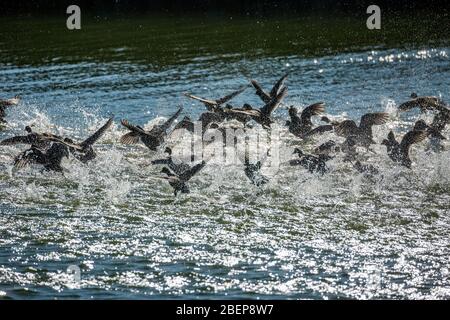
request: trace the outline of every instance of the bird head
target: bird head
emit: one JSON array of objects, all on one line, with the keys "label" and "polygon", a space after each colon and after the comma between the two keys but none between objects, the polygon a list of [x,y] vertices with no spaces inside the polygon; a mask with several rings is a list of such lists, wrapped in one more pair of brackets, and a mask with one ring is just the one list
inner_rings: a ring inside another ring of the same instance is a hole
[{"label": "bird head", "polygon": [[425,130],[429,127],[428,126],[424,120],[420,120],[416,121],[416,122],[414,126],[414,130]]},{"label": "bird head", "polygon": [[410,97],[413,99],[417,98],[419,96],[414,92],[412,93],[411,93]]},{"label": "bird head", "polygon": [[302,156],[303,155],[303,151],[301,149],[297,148],[295,148],[293,152],[293,154],[299,154],[297,155]]},{"label": "bird head", "polygon": [[328,117],[324,116],[322,116],[321,119],[321,121],[328,123],[332,122],[331,121]]},{"label": "bird head", "polygon": [[288,107],[288,112],[290,116],[294,116],[297,115],[297,108],[295,108],[295,107],[291,105],[291,106]]}]

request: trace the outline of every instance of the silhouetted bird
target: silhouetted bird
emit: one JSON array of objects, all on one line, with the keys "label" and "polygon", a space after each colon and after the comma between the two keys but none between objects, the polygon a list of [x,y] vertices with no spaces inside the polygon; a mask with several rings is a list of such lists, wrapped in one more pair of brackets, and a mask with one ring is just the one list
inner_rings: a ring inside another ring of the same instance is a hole
[{"label": "silhouetted bird", "polygon": [[283,87],[280,91],[277,96],[276,96],[265,105],[259,109],[248,108],[248,110],[232,110],[229,112],[240,113],[245,114],[251,117],[252,119],[266,128],[270,128],[270,127],[273,122],[271,118],[271,114],[273,113],[287,93],[287,88]]},{"label": "silhouetted bird", "polygon": [[184,95],[190,98],[201,102],[204,104],[208,111],[213,112],[217,112],[221,110],[222,108],[222,104],[226,103],[227,102],[247,89],[247,86],[245,86],[236,91],[235,91],[230,94],[218,99],[212,100],[214,99],[207,99],[199,97],[186,93]]},{"label": "silhouetted bird", "polygon": [[251,80],[251,83],[256,90],[256,95],[258,95],[265,104],[267,104],[278,96],[283,88],[284,83],[287,78],[288,74],[285,74],[278,80],[272,88],[270,92],[270,93],[265,92],[260,85],[256,80]]},{"label": "silhouetted bird", "polygon": [[388,155],[394,162],[399,163],[407,168],[411,168],[412,161],[410,160],[409,153],[410,146],[415,143],[420,142],[426,138],[427,134],[425,131],[414,131],[414,130],[406,133],[402,139],[401,143],[398,143],[393,132],[390,131],[387,138],[382,141],[382,144],[386,146]]},{"label": "silhouetted bird", "polygon": [[165,152],[166,154],[167,152],[168,156],[167,158],[153,160],[151,161],[152,165],[167,165],[171,171],[172,170],[175,174],[181,174],[186,171],[187,171],[191,168],[188,164],[181,162],[177,163],[173,161],[172,154],[172,150],[169,146],[165,148]]},{"label": "silhouetted bird", "polygon": [[319,134],[324,132],[333,130],[333,127],[329,125],[319,126],[313,129],[313,124],[311,120],[312,116],[318,115],[322,114],[325,110],[325,104],[321,102],[314,104],[307,107],[301,112],[301,116],[298,116],[297,108],[293,106],[289,106],[288,112],[290,117],[290,121],[287,121],[286,124],[289,128],[289,132],[296,136],[300,138],[304,138],[311,135],[315,134]]},{"label": "silhouetted bird", "polygon": [[399,105],[398,109],[401,111],[408,111],[416,107],[420,108],[421,112],[424,112],[428,110],[439,110],[444,107],[444,105],[442,101],[438,98],[433,96],[417,96],[416,92],[411,94],[411,99]]},{"label": "silhouetted bird", "polygon": [[111,117],[106,123],[93,134],[81,143],[74,143],[73,139],[65,138],[63,141],[78,145],[82,149],[69,148],[70,152],[79,160],[84,163],[85,163],[96,158],[96,154],[93,148],[93,144],[105,133],[107,129],[109,129],[113,122],[114,117]]},{"label": "silhouetted bird", "polygon": [[165,167],[160,171],[168,176],[162,178],[167,180],[174,190],[174,195],[177,196],[178,192],[185,193],[189,193],[190,191],[186,183],[206,165],[206,161],[202,161],[202,162],[183,172],[179,174],[174,173],[173,171],[166,167]]},{"label": "silhouetted bird", "polygon": [[290,160],[289,163],[292,166],[296,166],[300,165],[306,169],[311,173],[317,172],[322,175],[326,173],[329,170],[325,162],[333,158],[329,156],[323,155],[315,156],[303,153],[299,148],[295,148],[293,153],[299,155],[299,159]]},{"label": "silhouetted bird", "polygon": [[369,113],[362,116],[360,122],[359,126],[352,120],[345,120],[341,122],[335,126],[335,130],[338,135],[346,137],[353,136],[357,144],[367,148],[372,144],[377,143],[373,141],[372,126],[377,125],[385,124],[389,118],[389,114],[380,112],[381,113]]},{"label": "silhouetted bird", "polygon": [[181,106],[178,111],[166,121],[161,125],[156,125],[149,131],[144,130],[141,126],[135,126],[131,124],[126,120],[122,120],[121,124],[131,131],[121,137],[120,141],[125,144],[133,144],[137,143],[141,140],[151,151],[156,151],[159,146],[164,142],[167,135],[167,131],[175,120],[179,115],[183,109]]}]

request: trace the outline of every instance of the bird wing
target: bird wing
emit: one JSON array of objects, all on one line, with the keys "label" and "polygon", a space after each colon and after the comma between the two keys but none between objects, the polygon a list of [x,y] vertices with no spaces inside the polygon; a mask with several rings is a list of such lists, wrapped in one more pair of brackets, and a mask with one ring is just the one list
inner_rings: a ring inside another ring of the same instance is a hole
[{"label": "bird wing", "polygon": [[132,132],[130,132],[124,135],[120,138],[120,142],[124,144],[134,144],[138,143],[140,139],[140,135],[138,133]]},{"label": "bird wing", "polygon": [[275,84],[271,90],[269,94],[271,98],[273,98],[277,96],[287,77],[288,77],[288,73],[287,73],[281,77]]},{"label": "bird wing", "polygon": [[199,97],[186,93],[184,93],[185,96],[198,101],[202,102],[204,104],[212,106],[216,106],[217,104],[217,102],[213,100],[203,98]]},{"label": "bird wing", "polygon": [[214,101],[219,105],[220,105],[230,100],[241,93],[247,89],[247,86],[245,86],[223,97],[216,100]]},{"label": "bird wing", "polygon": [[161,125],[157,127],[164,132],[167,131],[167,130],[178,117],[182,111],[184,107],[180,106],[176,113],[173,115]]},{"label": "bird wing", "polygon": [[304,136],[305,138],[317,134],[322,134],[325,132],[334,130],[332,125],[321,125],[307,132]]},{"label": "bird wing", "polygon": [[311,117],[315,115],[319,115],[323,113],[325,110],[325,105],[323,102],[319,102],[311,105],[307,107],[303,110],[301,114],[301,118],[302,124],[311,124]]},{"label": "bird wing", "polygon": [[287,88],[285,87],[283,87],[279,93],[278,95],[277,95],[273,98],[265,105],[260,109],[263,114],[269,115],[276,109],[286,95],[287,93]]},{"label": "bird wing", "polygon": [[415,100],[410,100],[399,105],[398,109],[401,111],[408,111],[414,108],[420,106],[416,103],[418,102],[414,99]]},{"label": "bird wing", "polygon": [[133,125],[127,120],[123,119],[122,121],[121,119],[121,124],[128,129],[133,132],[140,135],[147,135],[148,133],[143,128]]},{"label": "bird wing", "polygon": [[421,142],[422,141],[427,137],[427,133],[424,131],[416,131],[412,130],[412,131],[407,132],[403,138],[400,144],[400,149],[404,154],[408,154],[410,146],[415,143]]},{"label": "bird wing", "polygon": [[49,141],[61,144],[74,149],[77,150],[81,151],[83,149],[80,145],[65,141],[60,138],[53,135],[47,135],[49,136],[44,135],[40,137],[43,140]]},{"label": "bird wing", "polygon": [[33,163],[36,163],[38,159],[39,155],[43,155],[41,151],[36,149],[28,149],[18,155],[14,160],[14,167],[18,169],[23,168]]},{"label": "bird wing", "polygon": [[172,162],[170,158],[165,158],[167,159],[160,159],[152,160],[151,163],[153,165],[165,164],[166,165],[171,163]]},{"label": "bird wing", "polygon": [[270,95],[264,91],[257,81],[255,80],[251,80],[251,83],[256,90],[256,95],[258,95],[264,103],[269,103],[271,100],[272,99]]},{"label": "bird wing", "polygon": [[343,136],[349,136],[354,134],[358,131],[358,127],[354,121],[352,120],[344,120],[336,126],[335,130],[338,135]]},{"label": "bird wing", "polygon": [[203,160],[202,162],[194,166],[190,169],[184,172],[180,175],[180,179],[184,181],[188,181],[191,178],[203,168],[206,164],[205,160],[204,162]]},{"label": "bird wing", "polygon": [[0,144],[1,145],[7,145],[24,144],[31,144],[31,140],[30,140],[29,136],[16,136],[14,137],[8,138],[1,141]]},{"label": "bird wing", "polygon": [[361,117],[360,125],[359,127],[364,130],[366,129],[370,129],[373,125],[378,125],[385,124],[389,118],[389,114],[384,112],[379,112],[377,113],[370,113],[366,114]]},{"label": "bird wing", "polygon": [[92,145],[106,132],[106,130],[110,128],[113,122],[114,117],[111,117],[106,123],[93,134],[81,143],[80,146],[84,147]]}]

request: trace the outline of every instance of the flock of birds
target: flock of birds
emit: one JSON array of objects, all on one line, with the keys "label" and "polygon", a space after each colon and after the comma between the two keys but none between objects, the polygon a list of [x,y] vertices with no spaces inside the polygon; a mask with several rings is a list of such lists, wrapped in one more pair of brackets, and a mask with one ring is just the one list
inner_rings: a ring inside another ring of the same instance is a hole
[{"label": "flock of birds", "polygon": [[[326,105],[321,102],[308,106],[299,113],[296,107],[290,105],[288,112],[290,119],[286,123],[289,133],[301,139],[307,139],[330,131],[346,140],[341,143],[330,140],[318,146],[309,154],[304,152],[299,148],[292,150],[296,157],[287,163],[292,166],[300,166],[312,173],[324,174],[328,172],[327,162],[338,153],[343,153],[343,160],[352,164],[353,168],[362,174],[371,176],[379,174],[379,170],[372,165],[362,163],[358,156],[362,150],[366,152],[374,152],[370,147],[377,142],[373,141],[372,126],[385,124],[389,119],[389,114],[384,112],[367,113],[361,117],[359,125],[354,120],[332,121],[324,115]],[[27,134],[4,139],[0,145],[24,144],[31,146],[15,157],[14,166],[19,169],[32,164],[42,165],[45,170],[62,172],[61,160],[71,155],[85,164],[96,157],[94,145],[111,126],[113,122],[112,116],[106,123],[84,141],[78,142],[70,138],[48,133],[35,132],[30,126],[25,127]],[[251,85],[256,90],[256,94],[262,101],[263,107],[256,108],[246,103],[241,107],[235,107],[229,104],[230,100],[244,91],[248,86],[242,88],[220,99],[206,99],[189,94],[185,96],[200,102],[206,107],[207,111],[201,114],[198,120],[201,125],[202,133],[209,129],[224,130],[223,123],[232,120],[239,122],[245,130],[251,130],[253,120],[269,131],[274,121],[272,115],[288,93],[285,84],[288,74],[278,80],[269,92],[265,91],[256,80],[252,80]],[[408,152],[411,146],[428,138],[433,151],[438,152],[443,151],[442,140],[446,139],[442,134],[445,127],[450,121],[450,107],[437,97],[427,96],[418,96],[413,93],[408,101],[399,105],[399,111],[407,111],[418,107],[423,112],[435,112],[434,119],[429,125],[423,120],[416,121],[414,127],[399,141],[391,130],[381,144],[385,146],[389,157],[392,161],[408,168],[413,165]],[[130,131],[121,137],[120,142],[124,144],[135,144],[141,142],[152,151],[156,151],[165,145],[167,137],[176,130],[184,129],[194,134],[194,121],[187,115],[170,130],[184,108],[180,107],[177,112],[163,123],[153,126],[149,131],[122,119],[121,124]],[[165,180],[172,186],[175,196],[179,193],[189,193],[187,182],[206,165],[205,160],[193,166],[187,163],[174,161],[171,148],[166,145],[164,152],[168,154],[166,158],[153,160],[152,165],[164,165],[161,171],[165,176],[158,177]],[[269,179],[261,174],[262,160],[251,163],[246,151],[244,162],[244,172],[252,183],[258,186],[268,183]],[[0,100],[0,123],[6,123],[6,108],[19,104],[20,98]],[[311,119],[318,115],[323,124],[315,127]]]}]

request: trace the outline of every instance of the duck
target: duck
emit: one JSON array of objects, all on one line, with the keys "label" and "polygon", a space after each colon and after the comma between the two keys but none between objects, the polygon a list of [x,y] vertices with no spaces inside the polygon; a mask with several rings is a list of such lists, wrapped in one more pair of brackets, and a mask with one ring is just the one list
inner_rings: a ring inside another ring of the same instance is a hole
[{"label": "duck", "polygon": [[172,170],[175,174],[179,175],[191,168],[188,164],[181,162],[177,163],[173,161],[172,154],[172,150],[170,147],[166,147],[164,151],[164,153],[168,154],[169,155],[165,158],[157,159],[151,161],[152,166],[153,165],[167,165],[171,171]]},{"label": "duck", "polygon": [[247,110],[239,109],[241,110],[230,110],[230,112],[239,113],[245,114],[251,117],[251,119],[263,126],[264,128],[269,129],[271,125],[274,121],[272,120],[271,115],[276,109],[285,97],[287,93],[287,88],[283,87],[276,96],[263,106],[262,108],[256,109],[250,106],[247,106]]},{"label": "duck", "polygon": [[259,187],[269,182],[269,179],[261,173],[261,170],[262,164],[265,160],[267,155],[267,152],[265,155],[263,159],[259,160],[255,163],[251,163],[249,158],[249,154],[248,150],[246,150],[244,160],[244,172],[247,177],[251,182],[253,184],[258,187]]},{"label": "duck", "polygon": [[174,194],[176,197],[179,192],[184,193],[190,193],[189,186],[188,188],[187,182],[202,169],[206,165],[206,161],[202,161],[202,162],[196,165],[189,169],[178,174],[171,170],[167,166],[162,168],[161,172],[167,175],[159,178],[167,180],[174,191]]},{"label": "duck", "polygon": [[412,165],[412,162],[409,156],[409,150],[411,145],[423,141],[427,137],[427,133],[425,131],[421,131],[411,130],[405,134],[400,143],[396,139],[393,131],[390,131],[387,138],[383,140],[381,144],[386,146],[388,155],[391,160],[404,166],[410,169]]},{"label": "duck", "polygon": [[332,153],[341,151],[340,150],[340,148],[338,144],[333,140],[329,140],[321,144],[313,149],[313,153],[316,155],[329,155]]},{"label": "duck", "polygon": [[156,151],[159,146],[164,143],[166,137],[168,133],[167,131],[183,110],[183,107],[179,107],[178,111],[173,115],[166,121],[161,125],[156,125],[149,131],[143,129],[142,127],[133,125],[127,120],[123,119],[121,122],[122,125],[131,131],[121,137],[120,142],[124,144],[135,144],[140,141],[152,151]]},{"label": "duck", "polygon": [[370,113],[364,114],[361,118],[359,127],[353,120],[345,120],[335,125],[335,130],[336,134],[340,136],[346,137],[352,136],[357,144],[367,148],[368,149],[371,144],[377,144],[373,139],[372,126],[385,124],[389,118],[389,114],[384,112],[378,112],[374,113]]},{"label": "duck", "polygon": [[6,113],[6,109],[12,106],[18,105],[19,101],[20,103],[20,97],[18,96],[13,97],[15,98],[7,99],[0,99],[0,123],[7,123],[6,119],[5,121]]},{"label": "duck", "polygon": [[51,147],[52,142],[63,142],[63,137],[49,133],[40,133],[34,132],[30,126],[26,126],[25,131],[29,134],[16,136],[9,138],[3,139],[5,140],[0,141],[0,145],[7,145],[26,144],[30,145],[32,148],[36,148],[41,150],[45,150]]},{"label": "duck", "polygon": [[69,158],[69,146],[73,147],[61,141],[59,142],[53,142],[50,148],[44,151],[40,149],[33,147],[23,152],[16,157],[14,161],[14,168],[22,168],[31,164],[39,164],[43,166],[44,170],[48,171],[63,172],[64,170],[61,165],[62,160],[64,157]]},{"label": "duck", "polygon": [[322,114],[325,110],[325,105],[322,101],[311,105],[307,107],[301,112],[301,116],[298,116],[298,109],[291,105],[288,109],[288,113],[290,117],[290,121],[287,121],[286,124],[288,126],[289,132],[296,136],[300,138],[304,138],[312,135],[317,133],[321,133],[333,130],[333,127],[331,125],[319,126],[313,132],[313,124],[311,120],[312,116],[318,115]]},{"label": "duck", "polygon": [[311,173],[317,172],[321,175],[323,175],[330,170],[327,168],[326,162],[332,159],[330,156],[321,154],[317,156],[306,154],[299,148],[295,148],[293,153],[298,155],[299,159],[290,160],[289,163],[292,166],[296,166],[300,165],[306,169]]},{"label": "duck", "polygon": [[418,107],[422,113],[428,111],[441,110],[444,106],[443,101],[437,97],[433,96],[418,96],[416,93],[412,93],[410,96],[411,99],[405,102],[400,104],[398,108],[399,111],[408,111],[414,108]]},{"label": "duck", "polygon": [[370,164],[363,164],[358,160],[352,163],[353,167],[353,168],[360,173],[367,177],[372,177],[379,174],[379,170],[374,166]]},{"label": "duck", "polygon": [[284,83],[288,76],[288,73],[286,73],[275,83],[270,92],[271,93],[267,93],[262,89],[261,85],[255,80],[253,79],[252,78],[251,83],[256,90],[255,94],[263,101],[263,103],[267,104],[274,99],[279,95],[280,91],[283,87]]},{"label": "duck", "polygon": [[219,112],[223,109],[222,104],[223,104],[229,101],[246,90],[248,86],[245,86],[221,98],[217,99],[208,99],[199,97],[188,93],[184,93],[185,96],[192,99],[199,101],[204,104],[208,111],[213,112]]},{"label": "duck", "polygon": [[108,119],[106,123],[101,127],[93,134],[83,141],[79,143],[75,143],[71,138],[65,138],[64,141],[69,143],[74,144],[80,147],[80,149],[75,149],[70,146],[69,150],[75,157],[83,163],[86,163],[96,158],[97,155],[93,147],[93,144],[100,139],[103,135],[111,126],[115,117],[113,116]]}]

